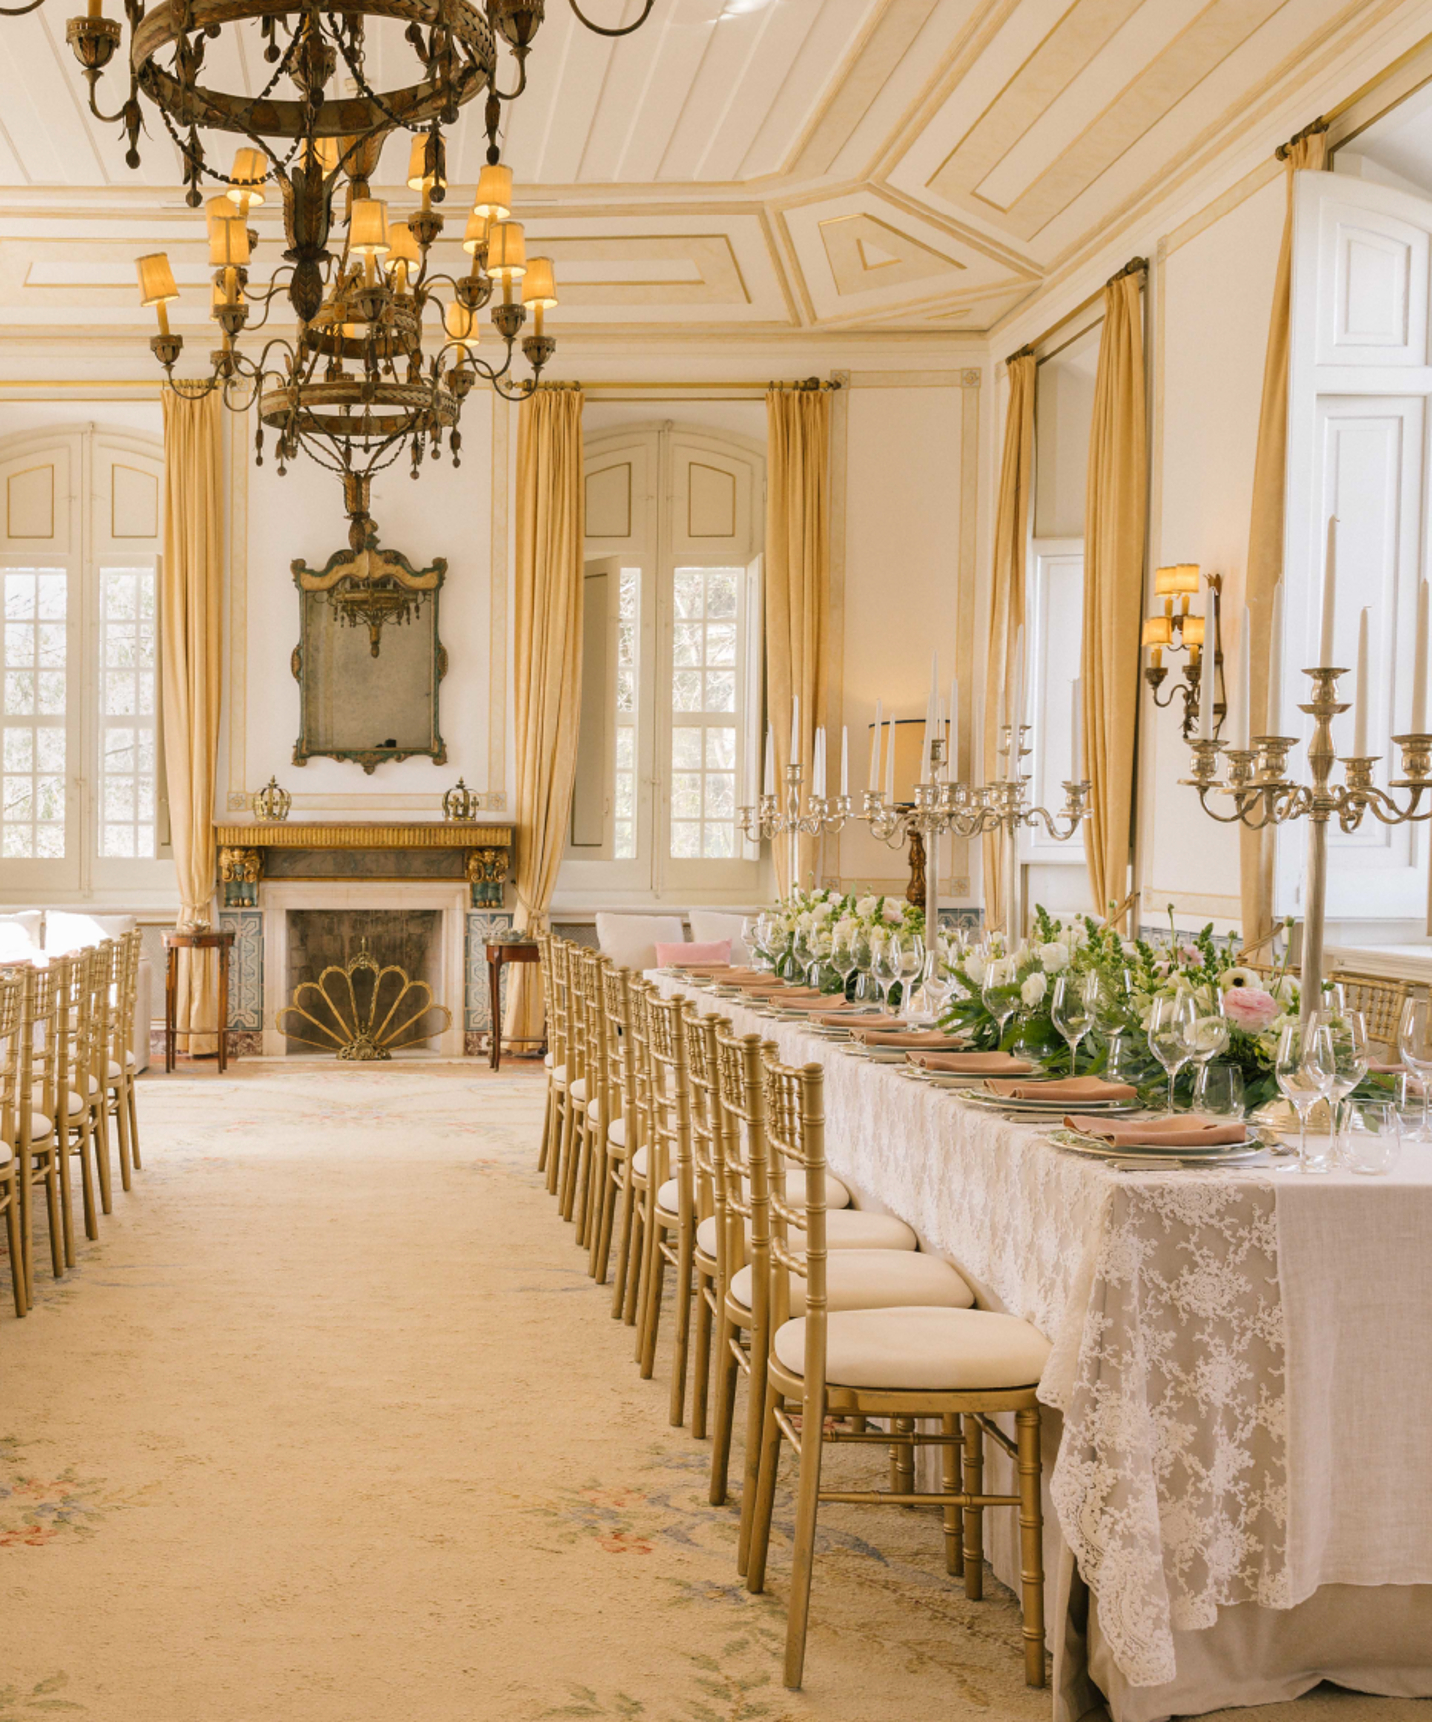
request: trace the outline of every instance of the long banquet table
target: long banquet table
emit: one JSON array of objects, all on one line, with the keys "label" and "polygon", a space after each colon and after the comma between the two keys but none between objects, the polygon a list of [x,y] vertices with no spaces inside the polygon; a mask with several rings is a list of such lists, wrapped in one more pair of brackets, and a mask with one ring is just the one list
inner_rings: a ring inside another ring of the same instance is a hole
[{"label": "long banquet table", "polygon": [[[947,1091],[846,1054],[839,1044],[669,975],[652,974],[663,993],[680,990],[749,1031],[777,1040],[783,1059],[824,1065],[828,1161],[860,1203],[897,1214],[972,1281],[980,1304],[1031,1320],[1054,1344],[1039,1391],[1046,1418],[1047,1542],[1056,1722],[1075,1722],[1103,1695],[1117,1722],[1135,1722],[1294,1697],[1323,1679],[1393,1696],[1432,1696],[1432,1147],[1409,1145],[1391,1177],[1303,1176],[1266,1167],[1126,1172],[1057,1147],[1042,1128],[971,1107]],[[990,1559],[1005,1582],[1018,1583],[1014,1538],[991,1523]]]}]

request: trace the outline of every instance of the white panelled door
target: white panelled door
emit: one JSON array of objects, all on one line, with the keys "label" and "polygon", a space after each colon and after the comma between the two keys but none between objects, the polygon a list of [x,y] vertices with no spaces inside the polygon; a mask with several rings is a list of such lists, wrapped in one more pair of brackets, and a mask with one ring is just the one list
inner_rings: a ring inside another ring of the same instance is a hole
[{"label": "white panelled door", "polygon": [[[1316,663],[1327,519],[1339,520],[1335,662],[1354,667],[1360,610],[1370,609],[1371,686],[1368,751],[1387,750],[1377,781],[1385,788],[1395,762],[1388,738],[1409,728],[1417,586],[1429,567],[1428,416],[1432,392],[1432,350],[1429,346],[1429,270],[1432,266],[1432,202],[1361,178],[1306,171],[1295,176],[1287,479],[1284,550],[1284,665],[1280,698],[1281,732],[1307,737],[1309,720],[1298,709],[1311,686],[1302,669]],[[1327,914],[1337,919],[1422,919],[1428,911],[1427,832],[1423,826],[1388,827],[1369,815],[1354,834],[1331,828]],[[1306,826],[1296,821],[1278,832],[1276,912],[1301,915]],[[1333,727],[1339,755],[1352,752],[1351,709]],[[1291,758],[1292,775],[1306,779],[1306,752],[1300,747]],[[1355,691],[1351,672],[1340,683],[1340,695],[1351,707]]]}]

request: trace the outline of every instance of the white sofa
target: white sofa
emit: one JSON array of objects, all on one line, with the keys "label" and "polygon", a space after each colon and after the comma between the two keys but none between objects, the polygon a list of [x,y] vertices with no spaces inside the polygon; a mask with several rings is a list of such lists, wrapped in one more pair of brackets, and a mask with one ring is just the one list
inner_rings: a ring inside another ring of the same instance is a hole
[{"label": "white sofa", "polygon": [[[18,911],[0,916],[0,962],[54,955],[95,945],[133,931],[137,923],[134,915],[105,915],[76,910],[49,909]],[[139,1071],[148,1067],[154,986],[153,970],[147,956],[141,954],[137,980],[135,1017],[131,1049]]]},{"label": "white sofa", "polygon": [[685,942],[684,925],[680,915],[646,915],[598,912],[595,919],[599,948],[616,966],[639,971],[656,966],[656,944]]}]

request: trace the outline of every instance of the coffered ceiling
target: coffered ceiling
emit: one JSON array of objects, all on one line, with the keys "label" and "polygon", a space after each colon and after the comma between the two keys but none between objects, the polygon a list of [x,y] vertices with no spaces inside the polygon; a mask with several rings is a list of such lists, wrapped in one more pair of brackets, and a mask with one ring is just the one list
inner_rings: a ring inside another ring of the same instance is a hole
[{"label": "coffered ceiling", "polygon": [[[553,0],[530,61],[530,87],[509,113],[504,141],[532,248],[555,257],[562,300],[557,330],[788,333],[801,329],[982,331],[1170,184],[1245,133],[1340,55],[1407,21],[1420,0],[657,0],[650,23],[618,43],[583,32],[560,0]],[[133,255],[167,248],[184,294],[174,322],[196,333],[206,322],[208,281],[202,219],[182,203],[174,146],[152,126],[138,173],[126,169],[117,128],[92,121],[63,29],[73,0],[51,0],[39,13],[0,22],[0,317],[13,333],[147,331],[134,286]],[[441,267],[461,264],[457,240],[485,142],[475,102],[452,134],[449,239],[439,243]],[[208,80],[249,92],[262,75],[261,61],[214,43]],[[401,184],[406,139],[393,139],[378,173],[397,212],[412,198]],[[273,205],[259,212],[259,269],[278,261]],[[584,0],[590,15],[612,22],[635,16],[641,0]],[[408,54],[397,31],[369,51],[370,74]],[[110,108],[123,94],[112,72],[100,87]]]}]

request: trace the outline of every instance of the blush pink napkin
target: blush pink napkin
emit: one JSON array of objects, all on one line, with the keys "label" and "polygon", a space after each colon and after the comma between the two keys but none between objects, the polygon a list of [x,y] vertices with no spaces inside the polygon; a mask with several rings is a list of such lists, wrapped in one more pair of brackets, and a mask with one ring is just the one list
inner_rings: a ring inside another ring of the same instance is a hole
[{"label": "blush pink napkin", "polygon": [[912,1061],[924,1068],[937,1071],[975,1076],[995,1075],[1008,1076],[1028,1073],[1035,1068],[1030,1061],[1019,1059],[1008,1053],[994,1051],[990,1052],[912,1053]]},{"label": "blush pink napkin", "polygon": [[1047,1099],[1060,1102],[1087,1102],[1097,1100],[1131,1100],[1137,1098],[1137,1090],[1131,1085],[1113,1082],[1093,1076],[1059,1079],[1024,1081],[988,1081],[985,1091],[1003,1098],[1018,1099]]},{"label": "blush pink napkin", "polygon": [[850,1033],[853,1040],[877,1048],[929,1049],[933,1050],[955,1048],[959,1043],[954,1037],[935,1031],[913,1031],[899,1032],[870,1029],[852,1024]]},{"label": "blush pink napkin", "polygon": [[836,1026],[881,1031],[900,1031],[907,1027],[905,1019],[899,1017],[873,1014],[853,1017],[848,1012],[855,1007],[848,1007],[846,1014],[837,1014],[833,1011],[825,1014],[814,1015],[811,1020],[827,1026]]},{"label": "blush pink napkin", "polygon": [[1370,1061],[1368,1067],[1368,1075],[1396,1075],[1405,1074],[1406,1066],[1400,1062],[1390,1062]]},{"label": "blush pink napkin", "polygon": [[1067,1127],[1098,1138],[1112,1146],[1209,1147],[1242,1143],[1248,1134],[1243,1122],[1222,1123],[1190,1116],[1137,1121],[1121,1121],[1098,1119],[1085,1115],[1064,1119]]},{"label": "blush pink napkin", "polygon": [[655,947],[657,966],[689,968],[711,965],[730,966],[731,940],[707,942],[658,943]]}]

